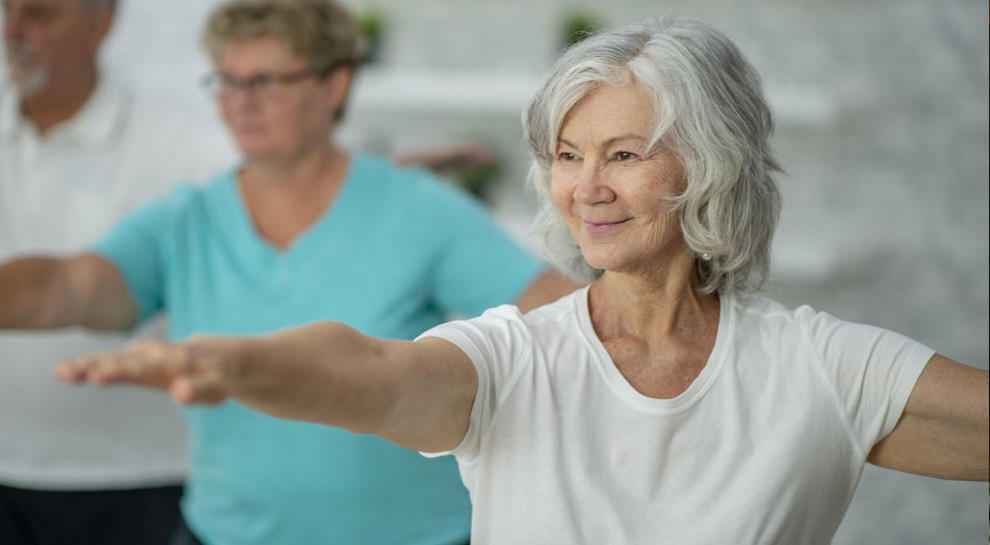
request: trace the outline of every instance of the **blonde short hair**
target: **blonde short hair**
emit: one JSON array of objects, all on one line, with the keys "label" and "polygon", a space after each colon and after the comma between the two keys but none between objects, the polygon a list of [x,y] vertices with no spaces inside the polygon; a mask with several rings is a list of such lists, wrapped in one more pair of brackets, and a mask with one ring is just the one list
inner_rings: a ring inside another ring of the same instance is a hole
[{"label": "blonde short hair", "polygon": [[232,41],[261,38],[275,38],[286,44],[293,53],[304,59],[316,73],[323,77],[339,66],[359,64],[364,54],[365,46],[364,39],[347,11],[333,0],[232,0],[216,8],[209,17],[202,36],[203,45],[210,56],[216,61],[221,53],[223,46]]}]

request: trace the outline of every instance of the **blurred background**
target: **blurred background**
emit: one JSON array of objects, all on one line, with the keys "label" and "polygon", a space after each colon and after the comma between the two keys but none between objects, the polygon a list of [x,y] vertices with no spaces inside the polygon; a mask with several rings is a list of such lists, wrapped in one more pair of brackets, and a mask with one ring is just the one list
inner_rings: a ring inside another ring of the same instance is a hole
[{"label": "blurred background", "polygon": [[[536,250],[527,225],[535,208],[523,182],[527,164],[518,117],[545,67],[574,30],[616,25],[663,14],[693,15],[728,33],[762,74],[779,123],[775,143],[787,173],[780,180],[785,203],[776,241],[770,295],[790,306],[808,304],[848,320],[871,323],[911,336],[955,360],[988,368],[988,231],[988,6],[983,0],[835,0],[817,3],[788,0],[613,0],[606,4],[561,0],[418,0],[345,0],[374,41],[374,54],[357,79],[342,137],[353,147],[397,154],[468,142],[483,143],[495,153],[494,166],[451,173],[451,181],[468,186],[490,204],[499,223]],[[988,485],[942,481],[868,468],[834,544],[984,543],[988,535]],[[199,27],[216,0],[121,0],[118,19],[101,60],[108,74],[150,94],[185,104],[190,116],[215,117],[211,101],[198,83],[210,67],[198,44]]]}]

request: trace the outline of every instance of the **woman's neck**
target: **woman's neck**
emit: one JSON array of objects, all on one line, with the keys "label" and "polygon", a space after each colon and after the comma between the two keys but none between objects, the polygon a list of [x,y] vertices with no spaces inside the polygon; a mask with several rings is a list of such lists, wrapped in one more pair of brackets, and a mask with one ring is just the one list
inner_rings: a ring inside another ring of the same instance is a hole
[{"label": "woman's neck", "polygon": [[717,326],[719,307],[718,296],[702,294],[697,290],[700,285],[693,254],[684,251],[640,272],[607,272],[590,288],[589,301],[592,320],[600,335],[607,337],[619,336],[639,338],[650,344],[672,337],[693,337],[701,330]]},{"label": "woman's neck", "polygon": [[652,268],[649,274],[607,272],[590,288],[589,303],[593,327],[616,367],[633,388],[649,397],[664,399],[674,398],[686,391],[706,366],[713,349],[718,331],[720,304],[718,297],[697,292],[698,281],[693,255],[685,252],[683,258],[665,259]]},{"label": "woman's neck", "polygon": [[335,199],[343,183],[349,159],[347,154],[332,146],[323,146],[290,161],[250,161],[239,175],[241,191],[252,220],[258,233],[278,248],[287,248],[306,229],[324,215],[327,209]]},{"label": "woman's neck", "polygon": [[241,174],[241,180],[247,190],[268,194],[268,196],[279,200],[294,199],[305,200],[315,192],[320,193],[324,191],[328,182],[342,182],[342,173],[347,162],[347,154],[333,145],[325,145],[314,147],[289,158],[249,160]]}]

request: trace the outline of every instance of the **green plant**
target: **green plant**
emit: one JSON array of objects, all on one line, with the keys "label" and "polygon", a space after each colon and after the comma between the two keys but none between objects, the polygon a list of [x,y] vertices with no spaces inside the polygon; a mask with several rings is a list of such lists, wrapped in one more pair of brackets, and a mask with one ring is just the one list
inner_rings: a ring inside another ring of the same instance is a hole
[{"label": "green plant", "polygon": [[370,63],[377,61],[380,55],[382,42],[386,27],[386,19],[383,11],[376,7],[370,7],[357,13],[355,17],[355,22],[358,28],[366,40],[366,48],[363,62]]},{"label": "green plant", "polygon": [[571,11],[565,15],[562,21],[561,26],[562,44],[563,48],[567,48],[589,37],[602,30],[605,26],[604,22],[597,16],[585,10]]}]

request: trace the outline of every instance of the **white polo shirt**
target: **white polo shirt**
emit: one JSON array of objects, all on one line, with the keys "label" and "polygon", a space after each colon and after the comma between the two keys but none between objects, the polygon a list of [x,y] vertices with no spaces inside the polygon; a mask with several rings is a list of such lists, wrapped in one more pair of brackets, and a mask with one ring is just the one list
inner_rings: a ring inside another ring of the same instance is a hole
[{"label": "white polo shirt", "polygon": [[[235,153],[219,124],[137,98],[110,82],[102,82],[77,116],[42,135],[19,112],[19,102],[10,89],[0,88],[0,262],[27,254],[68,255],[84,251],[133,208],[166,193],[176,182],[197,182],[234,163]],[[185,474],[185,431],[178,412],[166,396],[130,387],[118,387],[105,391],[61,385],[50,376],[53,363],[68,355],[113,349],[132,337],[127,335],[93,334],[74,329],[54,332],[0,331],[0,484],[39,489],[106,489],[139,487],[178,483]],[[152,335],[165,332],[161,320],[140,329],[136,335]]]}]

